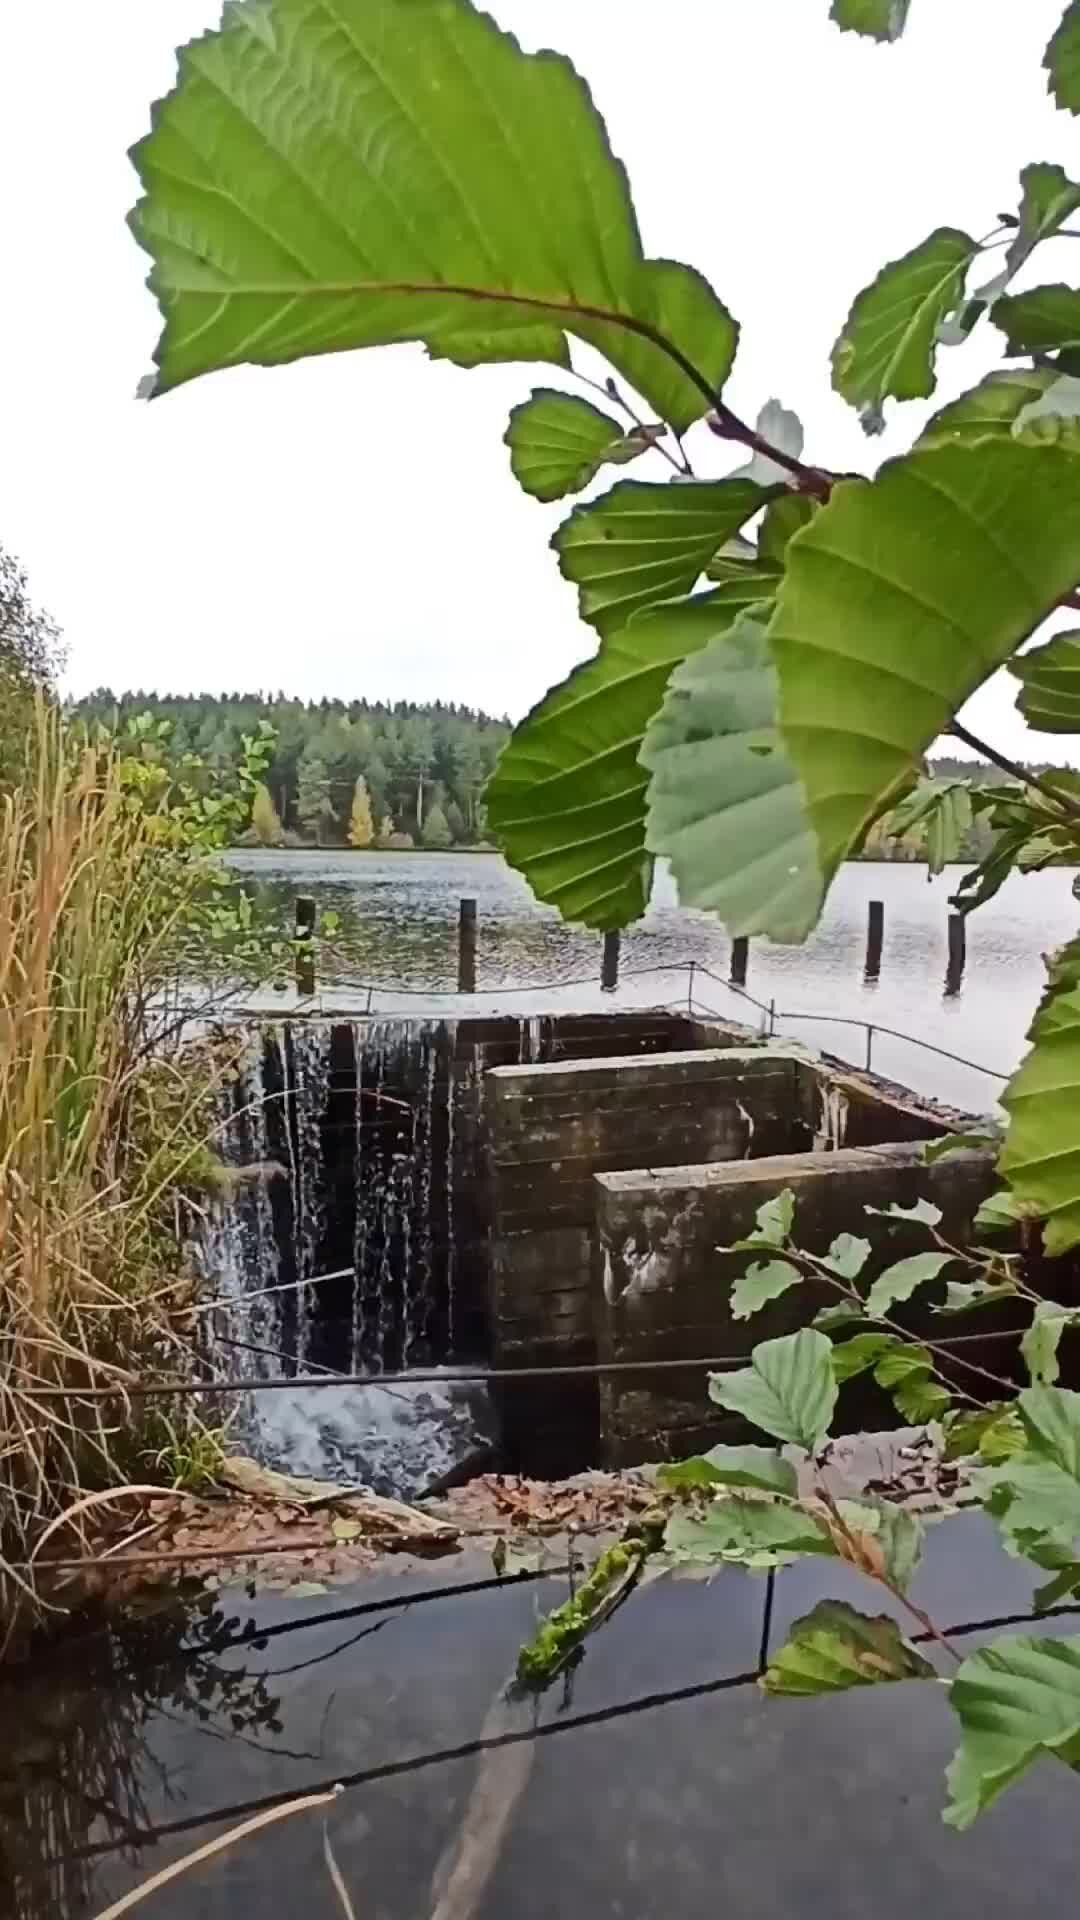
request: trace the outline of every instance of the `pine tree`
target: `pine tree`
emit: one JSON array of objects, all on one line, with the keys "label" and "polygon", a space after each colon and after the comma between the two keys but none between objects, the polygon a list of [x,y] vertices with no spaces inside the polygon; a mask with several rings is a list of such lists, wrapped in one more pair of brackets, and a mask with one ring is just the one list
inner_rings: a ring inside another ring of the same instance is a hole
[{"label": "pine tree", "polygon": [[374,829],[370,796],[364,776],[356,778],[348,834],[349,845],[358,850],[371,847],[374,837]]},{"label": "pine tree", "polygon": [[427,848],[438,850],[450,848],[452,841],[452,836],[445,812],[437,801],[429,807],[424,822],[421,835],[422,844]]},{"label": "pine tree", "polygon": [[267,847],[281,847],[284,837],[282,822],[267,786],[260,781],[256,786],[253,794],[251,825],[258,844]]}]

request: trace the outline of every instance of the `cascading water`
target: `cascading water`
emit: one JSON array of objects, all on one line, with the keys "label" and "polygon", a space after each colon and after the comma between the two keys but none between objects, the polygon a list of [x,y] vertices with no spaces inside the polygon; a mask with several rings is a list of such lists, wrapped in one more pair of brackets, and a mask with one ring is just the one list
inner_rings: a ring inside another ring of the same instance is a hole
[{"label": "cascading water", "polygon": [[474,1043],[459,1060],[456,1023],[385,1020],[327,1024],[279,1023],[255,1033],[240,1065],[224,1135],[224,1157],[238,1176],[200,1248],[208,1292],[228,1303],[214,1317],[214,1357],[223,1371],[258,1381],[298,1372],[370,1372],[446,1368],[445,1384],[281,1390],[251,1397],[232,1436],[268,1464],[399,1493],[419,1492],[494,1448],[494,1420],[485,1391],[454,1380],[453,1363],[483,1355],[484,1225],[478,1148],[484,1047]]}]

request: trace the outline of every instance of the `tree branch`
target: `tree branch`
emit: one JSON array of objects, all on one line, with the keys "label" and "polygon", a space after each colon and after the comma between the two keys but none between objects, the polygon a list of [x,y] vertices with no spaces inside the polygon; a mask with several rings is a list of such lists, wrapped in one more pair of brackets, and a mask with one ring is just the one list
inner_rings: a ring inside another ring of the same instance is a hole
[{"label": "tree branch", "polygon": [[949,734],[964,743],[1023,785],[1036,789],[1056,805],[1072,820],[1080,821],[1080,803],[1073,797],[1053,786],[1045,777],[1023,767],[1009,759],[954,720],[949,729]]},{"label": "tree branch", "polygon": [[718,437],[744,445],[770,460],[790,474],[798,483],[798,491],[814,496],[824,502],[829,500],[834,482],[833,476],[813,467],[777,448],[742,420],[723,402],[718,400],[713,411],[706,417],[709,428]]}]

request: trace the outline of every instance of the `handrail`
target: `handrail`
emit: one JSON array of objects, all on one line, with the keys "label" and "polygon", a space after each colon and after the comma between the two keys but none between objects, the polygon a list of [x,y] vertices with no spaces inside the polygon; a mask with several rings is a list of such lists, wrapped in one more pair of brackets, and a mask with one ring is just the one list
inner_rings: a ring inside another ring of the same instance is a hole
[{"label": "handrail", "polygon": [[[623,969],[621,981],[659,975],[688,974],[687,1011],[694,1011],[693,986],[697,976],[707,979],[754,1008],[769,1020],[769,1036],[775,1036],[777,1020],[785,1020],[853,1026],[867,1033],[866,1071],[871,1069],[873,1036],[887,1035],[1005,1084],[1012,1076],[897,1028],[855,1016],[778,1008],[775,1001],[766,1002],[695,960]],[[371,1005],[376,994],[399,999],[471,1000],[482,997],[495,998],[596,985],[595,976],[560,979],[535,980],[518,985],[484,987],[467,994],[453,988],[409,987],[370,981],[344,979],[334,983],[339,989],[354,990],[367,997],[367,1006],[362,1013],[341,1011],[343,1018],[379,1018],[381,1011]],[[267,1010],[235,1008],[232,1018],[256,1018]],[[722,1017],[702,1004],[701,1012],[713,1018]]]}]

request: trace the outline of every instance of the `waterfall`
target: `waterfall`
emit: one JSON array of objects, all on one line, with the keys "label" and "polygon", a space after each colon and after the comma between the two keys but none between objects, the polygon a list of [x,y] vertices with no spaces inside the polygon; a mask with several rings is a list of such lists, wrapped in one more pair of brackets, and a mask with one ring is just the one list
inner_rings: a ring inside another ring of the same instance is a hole
[{"label": "waterfall", "polygon": [[[205,1233],[199,1255],[210,1293],[231,1303],[214,1321],[211,1343],[221,1371],[258,1381],[297,1371],[379,1372],[447,1367],[446,1386],[279,1391],[251,1398],[242,1415],[241,1442],[269,1463],[323,1475],[364,1479],[385,1491],[414,1492],[492,1441],[492,1421],[485,1393],[454,1385],[453,1362],[484,1352],[477,1335],[487,1306],[481,1103],[487,1050],[478,1040],[459,1052],[456,1022],[373,1019],[352,1022],[272,1023],[253,1035],[238,1068],[223,1129],[224,1156],[239,1178]],[[517,1059],[532,1038],[514,1029],[498,1058]]]}]

